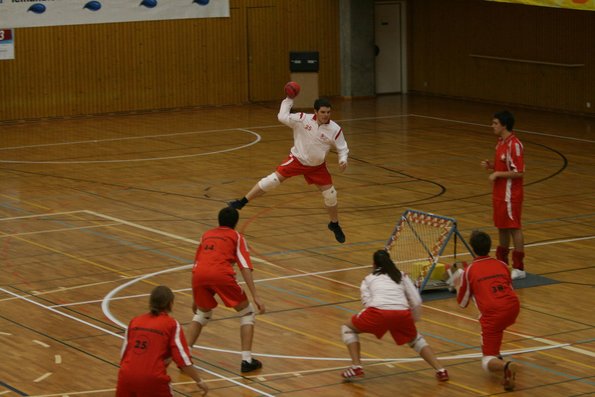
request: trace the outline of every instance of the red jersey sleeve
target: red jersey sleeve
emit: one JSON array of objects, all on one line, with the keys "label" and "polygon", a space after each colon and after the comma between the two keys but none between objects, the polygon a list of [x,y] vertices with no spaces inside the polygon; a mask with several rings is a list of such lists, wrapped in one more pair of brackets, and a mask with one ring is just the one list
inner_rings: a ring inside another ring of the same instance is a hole
[{"label": "red jersey sleeve", "polygon": [[515,137],[510,141],[510,162],[509,166],[511,170],[521,173],[525,171],[524,156],[524,151],[522,143]]},{"label": "red jersey sleeve", "polygon": [[186,367],[192,365],[191,355],[189,350],[185,336],[181,327],[177,320],[174,320],[175,325],[173,325],[169,343],[173,361],[177,364],[178,367]]},{"label": "red jersey sleeve", "polygon": [[240,268],[253,269],[253,265],[252,265],[248,248],[247,243],[244,237],[239,233],[237,233],[238,237],[237,241],[236,254],[236,262]]},{"label": "red jersey sleeve", "polygon": [[457,302],[459,306],[464,308],[468,306],[472,298],[472,293],[468,275],[472,266],[472,264],[465,269],[463,274],[461,277],[461,283],[457,295]]}]

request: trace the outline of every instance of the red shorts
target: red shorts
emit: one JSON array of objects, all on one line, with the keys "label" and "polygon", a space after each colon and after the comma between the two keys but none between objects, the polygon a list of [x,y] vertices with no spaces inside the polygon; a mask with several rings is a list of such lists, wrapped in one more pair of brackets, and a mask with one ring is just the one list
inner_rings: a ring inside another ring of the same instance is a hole
[{"label": "red shorts", "polygon": [[197,275],[193,273],[192,284],[193,295],[195,305],[202,308],[211,309],[215,308],[218,304],[213,295],[218,295],[227,307],[235,307],[239,304],[247,300],[247,296],[236,280],[235,276],[227,274],[223,274],[217,277],[205,277],[201,274]]},{"label": "red shorts", "polygon": [[319,186],[332,185],[332,178],[328,170],[325,162],[317,166],[308,166],[301,164],[297,158],[296,159],[291,153],[284,162],[277,167],[276,171],[285,178],[302,175],[308,184],[314,184]]},{"label": "red shorts", "polygon": [[522,201],[508,202],[501,200],[497,200],[493,199],[493,215],[494,225],[499,229],[521,229],[521,223]]},{"label": "red shorts", "polygon": [[352,324],[361,332],[374,334],[379,340],[385,334],[388,330],[398,346],[412,341],[417,335],[417,330],[410,310],[383,310],[372,307],[363,310],[356,315],[352,316]]},{"label": "red shorts", "polygon": [[520,310],[520,303],[515,305],[501,308],[496,312],[482,315],[479,320],[482,328],[482,354],[485,356],[498,356],[500,353],[504,330],[515,322]]},{"label": "red shorts", "polygon": [[173,393],[171,385],[169,382],[145,381],[140,382],[139,380],[132,381],[119,375],[116,392],[116,397],[172,397]]}]

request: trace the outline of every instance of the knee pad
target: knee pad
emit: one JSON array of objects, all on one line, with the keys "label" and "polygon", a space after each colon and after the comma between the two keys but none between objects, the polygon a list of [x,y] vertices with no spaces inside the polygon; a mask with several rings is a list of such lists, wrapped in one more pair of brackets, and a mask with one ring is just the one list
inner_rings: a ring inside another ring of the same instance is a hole
[{"label": "knee pad", "polygon": [[359,341],[359,337],[357,333],[352,329],[346,325],[342,325],[341,328],[342,339],[345,344],[348,345]]},{"label": "knee pad", "polygon": [[197,322],[203,326],[206,326],[207,324],[211,319],[212,315],[212,311],[207,312],[203,312],[199,310],[197,310],[197,311],[191,320]]},{"label": "knee pad", "polygon": [[483,356],[482,359],[482,369],[487,372],[490,372],[488,366],[489,362],[494,359],[498,359],[498,357],[494,356]]},{"label": "knee pad", "polygon": [[428,346],[428,344],[425,339],[422,335],[418,333],[416,337],[410,342],[407,344],[412,348],[419,354],[424,347]]},{"label": "knee pad", "polygon": [[273,172],[273,173],[263,178],[258,182],[258,187],[265,192],[272,190],[278,186],[279,186],[281,182],[275,172]]},{"label": "knee pad", "polygon": [[255,312],[251,303],[249,303],[247,307],[238,312],[238,313],[241,317],[240,318],[240,322],[241,326],[246,325],[253,325],[255,322]]},{"label": "knee pad", "polygon": [[323,196],[325,205],[328,207],[332,207],[336,205],[337,205],[337,192],[333,185],[331,188],[323,191],[321,192]]}]

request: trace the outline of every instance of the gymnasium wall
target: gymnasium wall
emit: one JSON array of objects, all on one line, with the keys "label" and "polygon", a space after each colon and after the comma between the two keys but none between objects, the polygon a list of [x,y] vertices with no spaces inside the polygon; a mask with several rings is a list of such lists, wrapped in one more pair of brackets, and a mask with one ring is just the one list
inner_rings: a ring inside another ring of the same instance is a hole
[{"label": "gymnasium wall", "polygon": [[575,113],[595,114],[595,12],[491,2],[480,0],[409,0],[407,4],[408,14],[408,29],[409,89],[413,92],[481,100]]},{"label": "gymnasium wall", "polygon": [[335,95],[340,92],[339,5],[338,0],[231,0],[231,17],[65,26],[36,28],[20,28],[15,30],[15,60],[0,61],[0,120],[15,120],[210,105],[219,105],[274,100],[283,95],[283,86],[289,77],[288,51],[320,51],[319,91],[321,95]]}]

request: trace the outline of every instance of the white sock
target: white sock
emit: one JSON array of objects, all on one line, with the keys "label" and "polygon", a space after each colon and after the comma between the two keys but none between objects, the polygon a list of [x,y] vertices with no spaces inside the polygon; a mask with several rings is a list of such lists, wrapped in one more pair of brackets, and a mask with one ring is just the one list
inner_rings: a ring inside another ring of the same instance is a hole
[{"label": "white sock", "polygon": [[241,352],[242,356],[242,360],[247,362],[250,363],[252,362],[252,358],[251,351],[243,351]]}]

